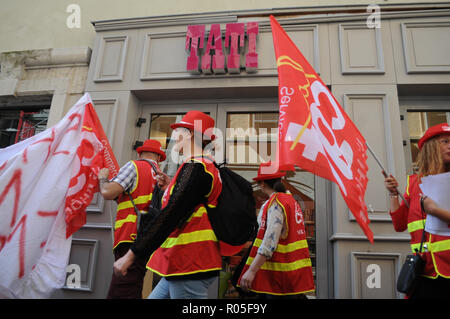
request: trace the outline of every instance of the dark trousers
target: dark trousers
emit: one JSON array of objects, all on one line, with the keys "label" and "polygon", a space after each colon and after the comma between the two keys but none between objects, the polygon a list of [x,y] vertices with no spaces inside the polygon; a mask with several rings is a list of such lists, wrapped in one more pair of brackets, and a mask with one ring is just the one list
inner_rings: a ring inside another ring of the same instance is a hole
[{"label": "dark trousers", "polygon": [[[137,260],[129,267],[125,276],[116,276],[113,272],[107,299],[142,299],[142,294],[143,282],[146,271],[146,267],[144,263]],[[114,251],[115,260],[117,260],[127,253],[128,249],[129,251],[130,244],[124,243],[118,245]]]},{"label": "dark trousers", "polygon": [[409,299],[450,299],[450,279],[448,278],[439,277],[435,279],[431,279],[424,277],[420,277],[420,278],[415,289],[409,297]]}]

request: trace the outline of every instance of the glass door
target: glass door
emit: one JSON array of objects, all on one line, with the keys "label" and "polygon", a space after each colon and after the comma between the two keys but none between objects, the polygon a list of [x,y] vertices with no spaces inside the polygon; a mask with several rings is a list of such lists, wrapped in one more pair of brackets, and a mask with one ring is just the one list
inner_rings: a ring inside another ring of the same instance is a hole
[{"label": "glass door", "polygon": [[446,98],[403,98],[399,101],[401,106],[400,111],[403,121],[402,130],[406,169],[407,173],[411,174],[415,173],[416,169],[415,163],[419,152],[418,146],[418,142],[428,128],[441,123],[450,123],[450,110],[449,112],[450,99]]},{"label": "glass door", "polygon": [[450,112],[441,111],[437,110],[430,110],[422,111],[408,110],[407,115],[408,127],[411,158],[412,163],[415,163],[419,152],[418,146],[418,142],[428,128],[441,123],[450,123]]}]

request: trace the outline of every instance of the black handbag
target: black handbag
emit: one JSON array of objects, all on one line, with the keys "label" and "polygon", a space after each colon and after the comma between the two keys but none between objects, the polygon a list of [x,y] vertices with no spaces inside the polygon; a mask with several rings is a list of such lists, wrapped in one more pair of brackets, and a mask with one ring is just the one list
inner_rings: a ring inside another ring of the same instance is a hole
[{"label": "black handbag", "polygon": [[[425,240],[425,224],[424,227],[419,250],[415,249],[416,254],[412,255],[407,255],[397,280],[397,291],[404,293],[409,294],[414,290],[421,275],[425,266],[425,262],[420,255],[422,251],[423,244]],[[420,201],[421,207],[422,217],[424,217],[424,211],[423,202],[427,196],[423,196]]]},{"label": "black handbag", "polygon": [[418,253],[417,255],[410,255],[406,256],[406,260],[401,269],[399,276],[397,280],[397,291],[408,294],[413,291],[417,284],[419,278],[423,271],[425,263]]}]

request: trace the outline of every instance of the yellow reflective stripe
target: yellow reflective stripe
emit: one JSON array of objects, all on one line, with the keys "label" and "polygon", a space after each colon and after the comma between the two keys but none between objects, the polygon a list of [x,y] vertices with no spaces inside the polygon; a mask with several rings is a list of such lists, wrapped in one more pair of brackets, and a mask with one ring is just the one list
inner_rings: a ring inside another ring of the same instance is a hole
[{"label": "yellow reflective stripe", "polygon": [[[300,269],[306,267],[312,267],[310,258],[304,258],[306,259],[302,259],[289,263],[283,263],[266,261],[261,267],[260,269],[264,270],[277,271],[292,271]],[[249,257],[246,263],[247,265],[251,265],[251,262],[252,264],[254,258],[250,257]]]},{"label": "yellow reflective stripe", "polygon": [[175,182],[170,189],[169,194],[170,195],[172,195],[174,187],[175,187],[176,183],[177,182]]},{"label": "yellow reflective stripe", "polygon": [[163,248],[171,248],[177,245],[184,245],[197,242],[208,241],[217,241],[217,238],[212,230],[208,229],[206,230],[196,231],[188,233],[183,233],[175,237],[170,237],[166,239],[164,243],[159,247]]},{"label": "yellow reflective stripe", "polygon": [[222,267],[213,268],[207,269],[197,270],[189,272],[179,273],[164,274],[153,268],[147,265],[146,268],[157,274],[162,277],[175,277],[179,276],[188,275],[194,274],[201,273],[218,270],[222,270]]},{"label": "yellow reflective stripe", "polygon": [[434,253],[441,252],[446,250],[450,250],[450,239],[446,240],[444,240],[436,242],[430,243],[428,244],[428,248],[430,252]]},{"label": "yellow reflective stripe", "polygon": [[422,220],[413,221],[415,222],[408,223],[408,230],[410,233],[419,230],[424,229],[425,219],[420,219]]},{"label": "yellow reflective stripe", "polygon": [[409,197],[410,196],[409,189],[410,184],[409,186],[410,180],[410,174],[409,176],[408,174],[407,179],[406,193]]},{"label": "yellow reflective stripe", "polygon": [[[448,250],[450,250],[450,239],[446,240],[444,240],[436,242],[431,243],[429,242],[424,243],[424,246],[426,243],[429,252],[436,253]],[[417,244],[411,244],[411,249],[415,254],[415,249],[419,250],[420,246],[420,243],[415,243]]]},{"label": "yellow reflective stripe", "polygon": [[206,165],[203,161],[199,160],[198,160],[195,158],[190,159],[192,160],[202,164],[204,167],[204,171],[209,174],[211,175],[212,179],[212,181],[211,188],[209,192],[205,197],[209,197],[213,190],[214,184],[214,174],[208,171],[206,167]]},{"label": "yellow reflective stripe", "polygon": [[126,218],[119,220],[115,222],[115,229],[121,228],[123,224],[129,222],[136,222],[138,216],[130,214]]},{"label": "yellow reflective stripe", "polygon": [[[278,252],[283,253],[287,253],[300,249],[306,248],[309,246],[308,245],[306,240],[301,240],[286,245],[280,244],[278,244],[275,251]],[[260,247],[262,240],[258,238],[255,241],[254,246],[256,247]]]},{"label": "yellow reflective stripe", "polygon": [[203,214],[207,213],[206,208],[203,206],[199,208],[196,212],[192,214],[186,222],[186,223],[190,222],[193,217],[202,217],[203,215]]},{"label": "yellow reflective stripe", "polygon": [[[150,195],[144,195],[140,196],[135,199],[134,200],[135,205],[142,204],[144,204],[150,202],[152,198],[152,194],[148,194]],[[120,202],[122,203],[118,204],[118,210],[121,210],[134,207],[130,199],[129,201]]]},{"label": "yellow reflective stripe", "polygon": [[136,163],[133,161],[131,161],[135,168],[136,176],[136,181],[135,181],[133,189],[129,192],[132,193],[136,190],[136,189],[139,182],[139,173]]}]

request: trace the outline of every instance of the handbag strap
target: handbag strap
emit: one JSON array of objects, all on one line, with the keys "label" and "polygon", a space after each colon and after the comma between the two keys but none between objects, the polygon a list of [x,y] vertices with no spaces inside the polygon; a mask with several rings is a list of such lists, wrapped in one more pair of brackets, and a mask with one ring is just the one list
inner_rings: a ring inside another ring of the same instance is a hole
[{"label": "handbag strap", "polygon": [[[140,210],[137,207],[130,192],[128,191],[126,191],[134,208],[135,212],[137,216],[137,227],[139,227],[141,214]],[[155,172],[156,174],[159,171],[157,167],[152,161],[144,159],[141,159],[151,165],[152,168]]]},{"label": "handbag strap", "polygon": [[[424,210],[425,212],[424,205],[424,200],[428,197],[424,195],[425,196],[421,196],[420,200],[421,212],[423,223],[423,228],[421,241],[420,246],[418,253],[421,253],[422,251],[423,244],[425,240],[425,221]],[[417,248],[416,251],[417,253]]]}]

